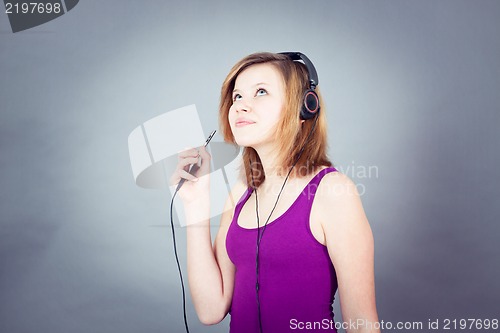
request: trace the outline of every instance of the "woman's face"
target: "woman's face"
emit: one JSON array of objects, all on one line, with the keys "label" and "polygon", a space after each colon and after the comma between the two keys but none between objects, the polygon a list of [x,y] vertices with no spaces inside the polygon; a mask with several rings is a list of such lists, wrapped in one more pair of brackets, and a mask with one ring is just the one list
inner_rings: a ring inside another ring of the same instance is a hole
[{"label": "woman's face", "polygon": [[285,93],[284,84],[281,76],[277,69],[271,64],[264,63],[253,65],[241,72],[236,79],[232,97],[233,99],[233,104],[230,109],[228,117],[232,132],[237,144],[241,146],[249,146],[255,148],[274,141],[274,134],[283,109],[285,98]]}]

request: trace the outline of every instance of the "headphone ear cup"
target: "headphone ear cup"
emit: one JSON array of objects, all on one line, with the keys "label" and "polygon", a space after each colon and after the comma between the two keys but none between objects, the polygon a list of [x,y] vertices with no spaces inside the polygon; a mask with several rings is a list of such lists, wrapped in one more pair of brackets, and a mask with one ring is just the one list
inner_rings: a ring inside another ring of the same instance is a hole
[{"label": "headphone ear cup", "polygon": [[303,105],[300,112],[300,118],[303,120],[307,120],[312,118],[319,112],[320,108],[319,102],[319,98],[315,91],[311,89],[309,89],[305,92],[303,100]]}]

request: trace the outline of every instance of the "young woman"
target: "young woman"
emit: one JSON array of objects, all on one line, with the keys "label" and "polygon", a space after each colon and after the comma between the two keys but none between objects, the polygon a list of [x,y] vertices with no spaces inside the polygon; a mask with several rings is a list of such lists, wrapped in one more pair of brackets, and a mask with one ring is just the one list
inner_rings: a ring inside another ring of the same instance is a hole
[{"label": "young woman", "polygon": [[[232,196],[241,200],[233,207],[228,197],[215,242],[212,247],[209,219],[209,167],[210,156],[204,148],[187,150],[179,154],[178,167],[171,180],[174,185],[184,177],[187,181],[178,193],[184,204],[187,226],[187,244],[188,278],[193,302],[201,323],[209,325],[219,323],[229,312],[231,316],[230,333],[258,332],[275,333],[295,331],[336,331],[331,307],[338,287],[344,328],[349,332],[378,332],[374,282],[374,255],[373,236],[355,185],[348,177],[335,169],[327,157],[326,121],[324,108],[312,115],[312,120],[299,115],[304,103],[304,92],[311,88],[310,68],[286,54],[256,53],[243,58],[231,70],[222,86],[220,106],[220,125],[225,141],[244,147],[241,178],[232,191]],[[197,162],[201,156],[201,167],[195,177],[187,172],[189,165]]]}]

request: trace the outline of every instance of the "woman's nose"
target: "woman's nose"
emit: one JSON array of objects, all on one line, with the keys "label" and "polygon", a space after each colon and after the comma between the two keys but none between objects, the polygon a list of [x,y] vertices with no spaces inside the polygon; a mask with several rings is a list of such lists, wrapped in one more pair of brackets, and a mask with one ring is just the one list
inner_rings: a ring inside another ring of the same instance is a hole
[{"label": "woman's nose", "polygon": [[248,112],[251,110],[251,106],[246,99],[242,98],[241,99],[236,101],[235,104],[235,108],[237,112]]}]

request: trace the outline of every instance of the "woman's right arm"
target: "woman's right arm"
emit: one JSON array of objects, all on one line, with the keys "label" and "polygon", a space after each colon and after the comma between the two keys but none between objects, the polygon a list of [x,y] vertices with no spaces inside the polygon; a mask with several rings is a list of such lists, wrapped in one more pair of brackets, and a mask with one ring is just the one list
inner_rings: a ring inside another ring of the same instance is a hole
[{"label": "woman's right arm", "polygon": [[[228,256],[226,248],[226,237],[232,218],[234,210],[232,206],[232,199],[228,198],[225,205],[220,224],[219,229],[212,248],[211,240],[209,220],[207,219],[187,227],[187,246],[188,276],[189,284],[193,302],[200,321],[207,325],[217,324],[225,318],[231,306],[234,283],[235,268]],[[186,208],[186,213],[191,208]],[[196,208],[192,207],[192,213]]]},{"label": "woman's right arm", "polygon": [[[198,177],[198,181],[187,181],[179,191],[179,194],[183,200],[187,227],[187,263],[188,279],[193,303],[201,323],[208,325],[216,324],[224,319],[230,309],[233,292],[235,269],[227,254],[225,243],[226,237],[234,212],[233,201],[230,196],[226,201],[219,229],[213,247],[212,244],[210,230],[210,209],[208,164],[210,157],[204,148],[200,148],[200,155],[202,159],[202,165],[199,172],[206,176]],[[181,169],[188,170],[182,164],[193,164],[193,157],[198,153],[194,150],[179,154],[179,165]],[[241,195],[244,190],[244,185],[239,182],[232,191],[232,196]],[[189,177],[180,170],[179,175],[188,180],[193,180],[194,177]]]}]

